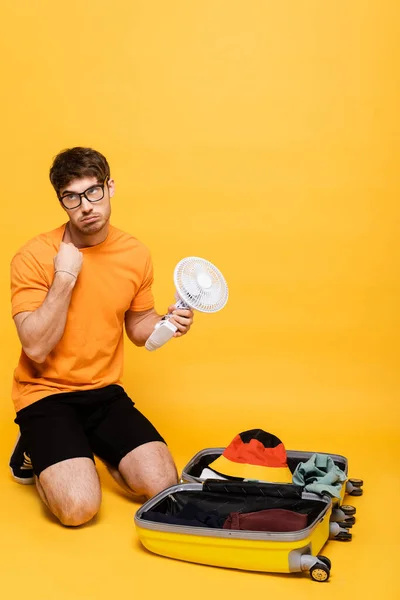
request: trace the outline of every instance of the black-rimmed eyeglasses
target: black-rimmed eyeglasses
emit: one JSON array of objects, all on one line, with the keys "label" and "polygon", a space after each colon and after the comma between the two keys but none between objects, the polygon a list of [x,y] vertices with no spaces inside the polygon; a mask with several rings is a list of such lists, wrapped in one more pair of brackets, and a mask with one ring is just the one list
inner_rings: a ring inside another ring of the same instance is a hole
[{"label": "black-rimmed eyeglasses", "polygon": [[88,201],[92,203],[97,202],[103,199],[104,195],[104,188],[107,182],[108,178],[107,176],[103,184],[97,184],[91,186],[81,193],[73,192],[67,192],[61,196],[59,196],[59,200],[62,204],[67,210],[71,210],[77,208],[81,205],[82,201],[82,197],[85,197]]}]

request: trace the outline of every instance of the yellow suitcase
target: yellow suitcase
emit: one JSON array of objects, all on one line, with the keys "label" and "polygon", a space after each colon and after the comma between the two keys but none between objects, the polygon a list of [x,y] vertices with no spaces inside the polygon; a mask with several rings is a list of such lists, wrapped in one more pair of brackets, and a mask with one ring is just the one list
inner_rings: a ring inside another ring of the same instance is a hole
[{"label": "yellow suitcase", "polygon": [[[336,498],[332,498],[333,509],[331,516],[331,537],[341,541],[351,541],[351,535],[348,531],[355,523],[355,517],[356,509],[353,505],[344,504],[345,495],[358,496],[362,495],[363,491],[362,486],[364,482],[360,479],[347,479],[343,486],[342,484],[340,502]],[[205,480],[200,477],[203,469],[207,467],[223,453],[225,449],[224,447],[216,447],[212,448],[206,448],[195,454],[183,469],[181,477],[181,483],[201,483]],[[300,462],[306,462],[316,452],[306,451],[288,450],[286,453],[288,466],[292,473],[293,473]],[[327,455],[331,457],[336,465],[348,476],[348,461],[344,456],[337,454],[331,454],[318,452],[318,454]],[[234,478],[228,477],[228,480],[234,480]],[[332,524],[338,522],[338,527]]]},{"label": "yellow suitcase", "polygon": [[[308,571],[313,580],[323,582],[329,579],[331,565],[328,558],[319,554],[330,536],[331,499],[304,492],[302,487],[293,485],[249,482],[231,482],[207,479],[204,483],[187,483],[170,487],[145,503],[135,514],[135,524],[140,541],[149,550],[157,554],[186,561],[216,566],[255,571],[286,573]],[[233,511],[248,512],[274,508],[280,508],[307,515],[307,526],[299,531],[287,532],[253,531],[193,526],[177,524],[175,516],[189,503],[199,510],[215,511],[223,520]],[[157,521],[172,518],[176,522],[170,523]]]}]

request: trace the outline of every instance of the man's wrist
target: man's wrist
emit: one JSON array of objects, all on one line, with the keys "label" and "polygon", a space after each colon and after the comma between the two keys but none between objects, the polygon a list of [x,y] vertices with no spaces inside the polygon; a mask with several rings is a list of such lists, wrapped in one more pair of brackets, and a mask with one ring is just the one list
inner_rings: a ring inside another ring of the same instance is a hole
[{"label": "man's wrist", "polygon": [[71,276],[76,280],[77,279],[77,275],[76,275],[72,272],[68,270],[62,269],[57,269],[56,271],[55,269],[55,274],[61,273],[65,273]]},{"label": "man's wrist", "polygon": [[58,282],[64,286],[66,286],[69,288],[73,288],[75,285],[77,280],[77,276],[76,276],[71,272],[66,270],[60,269],[59,270],[55,270],[54,275],[54,282]]}]

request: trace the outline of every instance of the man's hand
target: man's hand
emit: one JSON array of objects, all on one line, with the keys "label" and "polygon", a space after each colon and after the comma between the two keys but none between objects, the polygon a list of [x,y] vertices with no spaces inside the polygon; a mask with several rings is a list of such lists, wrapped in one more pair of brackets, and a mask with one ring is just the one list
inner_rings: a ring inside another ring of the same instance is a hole
[{"label": "man's hand", "polygon": [[178,329],[178,330],[173,337],[180,337],[188,332],[193,322],[194,316],[194,312],[190,309],[177,309],[174,304],[168,307],[168,313],[174,315],[170,318],[170,322],[174,324]]},{"label": "man's hand", "polygon": [[58,272],[65,273],[63,272],[71,273],[76,279],[79,274],[82,267],[83,259],[83,255],[74,244],[61,242],[58,254],[54,257],[54,266],[55,272],[60,271]]},{"label": "man's hand", "polygon": [[[144,346],[148,338],[153,332],[156,325],[161,321],[162,317],[153,309],[141,312],[137,312],[129,310],[125,313],[125,326],[126,332],[130,340],[137,346]],[[179,329],[175,332],[174,337],[180,337],[188,332],[193,321],[193,314],[192,310],[182,309],[176,309],[175,304],[168,307],[168,313],[174,315],[168,319]]]}]

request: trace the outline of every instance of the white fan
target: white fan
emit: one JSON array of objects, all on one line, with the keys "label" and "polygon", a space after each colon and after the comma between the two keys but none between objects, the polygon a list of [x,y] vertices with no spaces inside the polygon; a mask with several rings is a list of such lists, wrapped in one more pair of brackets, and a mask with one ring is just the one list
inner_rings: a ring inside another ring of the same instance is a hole
[{"label": "white fan", "polygon": [[[176,266],[174,272],[174,282],[176,289],[176,308],[191,308],[200,312],[211,313],[219,311],[226,305],[228,298],[228,289],[227,284],[222,274],[210,261],[197,257],[188,257],[181,260]],[[152,351],[157,349],[169,341],[177,330],[176,326],[169,321],[171,314],[164,317],[155,327],[154,331],[147,340],[145,346],[147,350]]]}]

